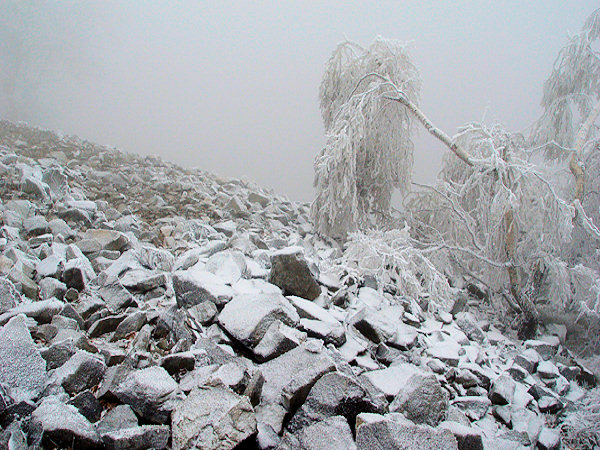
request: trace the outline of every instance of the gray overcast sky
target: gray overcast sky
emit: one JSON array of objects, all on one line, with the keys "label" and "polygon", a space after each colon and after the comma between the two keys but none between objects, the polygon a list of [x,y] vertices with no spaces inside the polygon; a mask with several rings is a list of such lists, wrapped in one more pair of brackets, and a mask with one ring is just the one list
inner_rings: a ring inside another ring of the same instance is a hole
[{"label": "gray overcast sky", "polygon": [[[376,35],[412,42],[412,53],[423,78],[422,108],[436,124],[452,135],[460,125],[473,120],[499,121],[513,131],[524,129],[538,116],[543,82],[569,32],[578,32],[587,16],[599,6],[597,1],[396,1],[392,2],[290,1],[102,1],[40,2],[47,11],[55,8],[57,13],[31,19],[30,35],[37,34],[42,42],[60,42],[50,50],[37,52],[29,70],[39,72],[22,96],[27,108],[20,120],[142,154],[154,154],[185,166],[194,166],[226,176],[247,177],[295,200],[312,200],[312,161],[324,142],[317,91],[324,66],[332,50],[344,37],[368,45]],[[433,182],[444,149],[421,130],[416,140],[415,180]],[[14,1],[0,0],[0,13],[9,18]],[[0,95],[0,117],[6,116],[6,99]],[[0,58],[11,58],[9,47],[2,47]]]}]

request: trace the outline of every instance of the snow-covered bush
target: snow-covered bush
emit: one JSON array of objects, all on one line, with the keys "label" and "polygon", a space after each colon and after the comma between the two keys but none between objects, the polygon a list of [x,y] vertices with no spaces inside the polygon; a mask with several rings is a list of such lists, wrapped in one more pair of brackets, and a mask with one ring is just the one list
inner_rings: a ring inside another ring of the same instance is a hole
[{"label": "snow-covered bush", "polygon": [[600,386],[589,391],[579,400],[574,403],[568,410],[561,425],[561,429],[564,444],[569,448],[578,449],[593,449],[600,445]]},{"label": "snow-covered bush", "polygon": [[396,41],[378,38],[367,49],[348,41],[340,44],[333,53],[328,63],[320,88],[321,109],[327,137],[325,146],[315,159],[315,185],[317,194],[310,211],[317,231],[330,237],[345,238],[346,234],[376,222],[378,216],[388,213],[393,189],[408,190],[413,163],[413,144],[410,137],[412,120],[405,108],[385,97],[399,87],[413,102],[418,101],[420,89],[419,74],[404,46]]},{"label": "snow-covered bush", "polygon": [[379,286],[392,285],[405,296],[418,301],[424,298],[428,298],[430,308],[440,308],[447,311],[451,308],[456,297],[456,290],[450,286],[446,275],[438,270],[430,258],[433,249],[425,249],[411,238],[408,227],[400,229],[393,229],[388,231],[376,230],[351,233],[344,253],[341,259],[339,268],[347,271],[349,276],[359,278],[367,276],[374,277],[378,282]]}]

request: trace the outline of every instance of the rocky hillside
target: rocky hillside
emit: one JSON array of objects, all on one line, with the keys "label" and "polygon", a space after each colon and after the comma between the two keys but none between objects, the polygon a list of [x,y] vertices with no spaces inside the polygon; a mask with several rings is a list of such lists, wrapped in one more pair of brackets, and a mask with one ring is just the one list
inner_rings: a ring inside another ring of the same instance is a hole
[{"label": "rocky hillside", "polygon": [[246,448],[277,449],[497,449],[529,448],[558,449],[569,430],[563,421],[596,382],[594,375],[577,362],[564,347],[565,328],[553,327],[536,340],[515,341],[468,308],[477,301],[459,295],[451,311],[427,311],[426,304],[379,289],[373,280],[343,280],[324,270],[342,251],[312,234],[306,205],[288,201],[245,181],[225,180],[199,170],[185,169],[155,158],[132,155],[77,139],[0,121],[1,224],[0,235],[0,448],[217,449]]}]

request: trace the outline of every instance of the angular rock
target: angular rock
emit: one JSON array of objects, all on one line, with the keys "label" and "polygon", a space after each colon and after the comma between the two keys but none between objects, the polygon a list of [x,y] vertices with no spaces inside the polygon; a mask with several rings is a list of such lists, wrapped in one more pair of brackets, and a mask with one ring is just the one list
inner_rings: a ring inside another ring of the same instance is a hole
[{"label": "angular rock", "polygon": [[64,364],[55,371],[54,375],[58,383],[71,395],[76,394],[84,390],[89,389],[99,384],[103,377],[107,367],[101,359],[85,351],[78,351]]},{"label": "angular rock", "polygon": [[457,407],[466,414],[466,416],[475,421],[480,419],[486,414],[488,410],[491,405],[491,401],[487,397],[473,396],[462,396],[454,398],[451,402],[451,404]]},{"label": "angular rock", "polygon": [[560,433],[558,429],[552,429],[544,427],[540,433],[538,439],[537,444],[537,448],[541,450],[559,450],[561,447],[561,437]]},{"label": "angular rock", "polygon": [[146,323],[147,319],[146,313],[142,311],[138,311],[128,316],[118,324],[112,337],[110,341],[117,341],[125,338],[132,333],[138,332]]},{"label": "angular rock", "polygon": [[247,397],[238,395],[226,387],[220,386],[208,386],[193,390],[184,401],[177,406],[172,415],[172,441],[174,450],[200,448],[208,450],[215,449],[232,449],[256,433],[257,422],[253,409]]},{"label": "angular rock", "polygon": [[325,349],[315,348],[314,341],[307,342],[296,348],[291,350],[286,353],[259,366],[265,380],[262,391],[262,403],[279,403],[288,409],[297,407],[303,403],[311,388],[321,376],[335,369],[335,365]]},{"label": "angular rock", "polygon": [[294,432],[316,422],[336,416],[342,416],[350,423],[355,423],[357,415],[362,412],[381,412],[376,404],[369,400],[369,394],[358,382],[338,372],[331,372],[322,376],[311,389],[305,401],[293,417],[287,427],[288,431]]},{"label": "angular rock", "polygon": [[49,396],[44,399],[36,410],[32,413],[31,420],[31,427],[36,431],[37,437],[41,445],[45,448],[54,448],[58,446],[62,448],[73,448],[92,449],[101,448],[102,444],[100,438],[91,423],[72,406],[67,405],[61,402],[57,397]]},{"label": "angular rock", "polygon": [[298,449],[311,450],[354,450],[357,448],[353,438],[352,432],[346,418],[339,416],[333,416],[317,422],[314,422],[306,427],[299,430],[295,433],[289,433],[285,434],[282,441],[276,448],[283,450],[294,450]]},{"label": "angular rock", "polygon": [[482,432],[474,428],[459,423],[448,421],[440,423],[439,428],[446,429],[452,432],[457,441],[459,450],[484,450],[484,446],[482,436]]},{"label": "angular rock", "polygon": [[134,412],[129,405],[118,405],[106,412],[106,413],[96,425],[96,430],[98,434],[102,436],[107,433],[114,432],[123,429],[138,427],[138,419]]},{"label": "angular rock", "polygon": [[107,450],[127,450],[164,449],[168,448],[168,443],[171,435],[171,431],[169,425],[145,425],[128,428],[124,428],[119,430],[106,433],[102,435],[102,440]]},{"label": "angular rock", "polygon": [[0,315],[6,312],[20,304],[23,300],[20,294],[14,285],[11,281],[5,278],[0,278]]},{"label": "angular rock", "polygon": [[143,418],[157,424],[163,424],[168,422],[175,403],[175,395],[178,385],[164,368],[154,366],[143,369],[133,371],[127,374],[126,378],[118,384],[114,390],[114,394],[120,401],[131,406],[134,411]]},{"label": "angular rock", "polygon": [[279,294],[256,295],[252,294],[235,296],[222,310],[218,318],[219,323],[230,335],[251,348],[257,345],[273,322],[278,321],[290,326],[295,326],[299,320],[298,314],[286,298]]},{"label": "angular rock", "polygon": [[538,352],[533,348],[529,348],[524,351],[519,353],[515,357],[514,362],[526,370],[530,373],[534,373],[536,370],[541,358]]},{"label": "angular rock", "polygon": [[87,390],[82,392],[71,399],[68,404],[76,407],[79,412],[91,422],[93,423],[97,422],[100,418],[102,413],[102,406],[91,391]]},{"label": "angular rock", "polygon": [[233,297],[233,292],[231,288],[225,285],[223,281],[212,273],[206,271],[190,269],[186,271],[178,271],[173,273],[172,279],[178,307],[183,308],[187,308],[196,305],[205,301],[210,301],[218,306],[226,304]]},{"label": "angular rock", "polygon": [[488,395],[489,398],[493,404],[504,405],[512,403],[515,392],[516,385],[514,381],[507,375],[501,375],[493,383]]},{"label": "angular rock", "polygon": [[415,374],[409,378],[404,386],[400,390],[398,394],[390,406],[390,412],[401,412],[409,419],[415,423],[436,426],[442,421],[445,420],[449,406],[447,393],[442,388],[439,382],[434,375],[427,375]]},{"label": "angular rock", "polygon": [[301,248],[297,247],[289,247],[274,253],[271,257],[271,270],[269,276],[269,282],[281,288],[287,293],[310,300],[317,298],[321,293],[320,287],[310,270],[308,264],[304,258]]},{"label": "angular rock", "polygon": [[466,335],[472,340],[481,343],[485,340],[485,334],[482,329],[478,325],[476,320],[472,314],[468,312],[460,312],[455,316],[455,320],[457,324]]},{"label": "angular rock", "polygon": [[306,333],[300,331],[294,328],[288,326],[278,320],[271,323],[260,341],[252,350],[254,354],[259,362],[264,362],[277,357],[290,350],[298,346],[307,339]]},{"label": "angular rock", "polygon": [[40,354],[35,345],[26,324],[26,318],[21,314],[12,319],[0,329],[0,384],[4,385],[13,401],[17,402],[36,399],[43,390],[46,380],[46,363]]},{"label": "angular rock", "polygon": [[437,429],[424,425],[416,425],[399,415],[390,414],[383,416],[375,414],[364,413],[357,416],[356,431],[356,444],[358,449],[381,450],[395,449],[414,450],[421,450],[458,449],[457,441],[449,430]]}]

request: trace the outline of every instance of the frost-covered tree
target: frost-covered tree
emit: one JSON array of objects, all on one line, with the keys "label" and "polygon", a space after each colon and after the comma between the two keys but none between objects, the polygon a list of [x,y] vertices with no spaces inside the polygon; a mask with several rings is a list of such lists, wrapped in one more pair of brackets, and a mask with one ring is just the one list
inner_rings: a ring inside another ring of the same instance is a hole
[{"label": "frost-covered tree", "polygon": [[367,49],[350,42],[344,42],[337,47],[328,62],[320,89],[320,97],[322,116],[327,137],[325,146],[315,159],[315,185],[317,194],[310,211],[316,228],[320,233],[337,238],[345,238],[346,234],[369,225],[379,216],[385,215],[389,210],[392,193],[395,188],[406,191],[409,185],[413,162],[413,144],[411,140],[412,116],[406,109],[387,98],[400,90],[413,102],[419,102],[420,80],[418,72],[404,45],[396,41],[377,38]]}]

